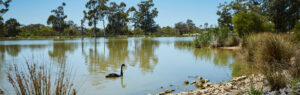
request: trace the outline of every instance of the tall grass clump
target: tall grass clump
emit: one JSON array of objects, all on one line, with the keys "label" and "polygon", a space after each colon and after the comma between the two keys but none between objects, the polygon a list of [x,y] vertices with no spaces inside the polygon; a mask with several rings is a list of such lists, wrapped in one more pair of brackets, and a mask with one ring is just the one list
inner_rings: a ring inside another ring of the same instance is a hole
[{"label": "tall grass clump", "polygon": [[295,38],[295,40],[300,41],[300,22],[297,22],[297,23],[294,28],[293,30]]},{"label": "tall grass clump", "polygon": [[76,95],[76,91],[74,87],[70,77],[66,76],[65,69],[59,69],[56,75],[52,76],[51,71],[52,70],[48,69],[45,65],[40,66],[34,63],[32,63],[26,62],[26,66],[20,68],[19,66],[15,65],[13,67],[13,71],[8,73],[9,84],[10,83],[14,89],[16,95]]},{"label": "tall grass clump", "polygon": [[238,46],[240,43],[240,41],[238,37],[236,36],[231,36],[227,38],[224,44],[226,46],[230,46],[228,47],[234,46]]},{"label": "tall grass clump", "polygon": [[211,35],[208,33],[202,33],[194,39],[194,44],[196,48],[201,48],[208,47],[210,45],[211,39]]},{"label": "tall grass clump", "polygon": [[297,52],[297,45],[292,42],[290,38],[287,34],[281,34],[265,33],[261,33],[259,34],[254,34],[249,36],[246,40],[247,40],[244,47],[246,52],[247,58],[251,60],[260,70],[262,74],[264,74],[266,78],[270,84],[273,90],[277,90],[281,88],[285,87],[291,78],[293,78],[297,77],[294,73],[295,71],[299,71],[299,67],[297,62],[291,60],[297,56],[296,50]]}]

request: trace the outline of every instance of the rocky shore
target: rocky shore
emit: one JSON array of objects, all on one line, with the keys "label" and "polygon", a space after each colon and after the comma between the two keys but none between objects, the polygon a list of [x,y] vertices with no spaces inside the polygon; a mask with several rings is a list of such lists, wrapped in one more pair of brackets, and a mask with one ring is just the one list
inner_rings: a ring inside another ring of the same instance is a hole
[{"label": "rocky shore", "polygon": [[263,75],[251,75],[249,76],[243,76],[235,78],[234,78],[230,81],[229,81],[222,83],[218,83],[212,84],[214,83],[208,82],[210,81],[202,78],[203,77],[198,77],[198,79],[199,80],[190,82],[188,81],[184,81],[185,84],[193,85],[197,88],[199,89],[195,90],[191,90],[188,92],[174,93],[176,94],[170,93],[167,91],[157,94],[158,95],[247,95],[255,93],[254,95],[258,95],[262,94],[267,95],[300,95],[300,83],[296,83],[294,87],[289,86],[289,85],[285,88],[281,89],[278,91],[272,91],[271,88]]}]

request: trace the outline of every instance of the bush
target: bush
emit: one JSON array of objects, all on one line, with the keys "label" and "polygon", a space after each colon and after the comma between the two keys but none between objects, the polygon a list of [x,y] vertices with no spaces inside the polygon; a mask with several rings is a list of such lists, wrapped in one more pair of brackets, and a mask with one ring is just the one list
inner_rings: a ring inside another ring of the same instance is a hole
[{"label": "bush", "polygon": [[228,47],[234,46],[238,46],[240,42],[238,37],[234,36],[230,36],[232,37],[228,37],[225,42],[225,46],[230,46]]},{"label": "bush", "polygon": [[232,19],[232,23],[234,24],[234,31],[236,31],[240,37],[242,37],[252,33],[265,32],[270,32],[273,26],[270,22],[269,24],[265,16],[258,14],[254,12],[240,12],[236,14],[235,14]]},{"label": "bush", "polygon": [[291,59],[296,56],[296,46],[291,40],[291,39],[286,38],[289,36],[286,34],[278,34],[266,33],[262,33],[260,34],[250,35],[247,39],[245,46],[246,50],[248,54],[247,55],[248,59],[252,59],[252,60],[255,64],[265,76],[269,82],[273,90],[277,90],[286,86],[287,83],[289,83],[289,80],[287,76],[291,75],[292,77],[293,78],[298,77],[293,75],[294,70],[299,70],[299,66],[293,65]]},{"label": "bush", "polygon": [[207,47],[210,45],[211,37],[212,36],[208,33],[203,33],[201,34],[194,39],[194,44],[196,48],[200,48]]},{"label": "bush", "polygon": [[295,26],[293,30],[294,34],[295,37],[297,41],[300,41],[300,22],[298,22]]}]

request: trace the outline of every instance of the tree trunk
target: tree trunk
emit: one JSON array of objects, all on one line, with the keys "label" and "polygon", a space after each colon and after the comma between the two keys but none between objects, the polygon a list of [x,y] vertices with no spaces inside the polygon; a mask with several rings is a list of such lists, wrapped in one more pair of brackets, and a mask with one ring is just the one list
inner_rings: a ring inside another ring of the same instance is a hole
[{"label": "tree trunk", "polygon": [[104,32],[104,36],[106,36],[106,31],[105,20],[103,18],[102,23],[103,21]]},{"label": "tree trunk", "polygon": [[93,28],[94,32],[95,37],[97,37],[96,28],[96,20],[94,20],[94,30]]}]

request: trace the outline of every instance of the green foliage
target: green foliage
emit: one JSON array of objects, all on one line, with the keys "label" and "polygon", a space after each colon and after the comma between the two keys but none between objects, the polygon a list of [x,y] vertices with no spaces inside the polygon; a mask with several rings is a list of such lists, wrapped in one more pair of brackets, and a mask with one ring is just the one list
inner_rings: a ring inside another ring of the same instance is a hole
[{"label": "green foliage", "polygon": [[250,95],[263,95],[263,91],[254,89],[253,88],[247,93]]},{"label": "green foliage", "polygon": [[135,28],[139,27],[140,28],[144,31],[146,35],[150,34],[156,31],[156,30],[158,26],[154,20],[154,18],[158,16],[158,13],[157,8],[152,9],[152,8],[154,5],[153,0],[148,0],[146,1],[141,1],[137,6],[139,7],[137,11],[135,12],[133,20]]},{"label": "green foliage", "polygon": [[298,22],[295,26],[293,30],[295,37],[296,40],[300,41],[300,22]]},{"label": "green foliage", "polygon": [[251,86],[250,91],[247,93],[250,95],[263,95],[263,86],[259,89],[255,88],[255,83],[253,82],[253,78],[250,79],[251,85],[250,83]]},{"label": "green foliage", "polygon": [[165,27],[159,28],[156,34],[157,35],[178,35],[179,34],[176,30],[176,29],[169,26],[167,26]]},{"label": "green foliage", "polygon": [[189,31],[187,32],[193,32],[197,29],[195,29],[196,27],[194,23],[191,19],[187,19],[186,23],[189,28]]},{"label": "green foliage", "polygon": [[234,46],[238,46],[240,43],[240,41],[238,37],[236,36],[231,36],[227,38],[224,44],[224,46],[230,46],[228,47]]},{"label": "green foliage", "polygon": [[221,16],[218,18],[219,27],[220,26],[228,27],[231,31],[233,31],[232,16],[231,11],[230,13],[231,8],[227,3],[226,1],[224,4],[221,4],[217,7],[222,10],[218,10],[217,12],[217,15]]},{"label": "green foliage", "polygon": [[187,24],[182,22],[179,22],[175,24],[175,27],[181,36],[182,35],[188,33],[190,30],[188,25]]},{"label": "green foliage", "polygon": [[230,30],[228,27],[218,27],[218,28],[213,31],[215,31],[215,35],[216,39],[218,45],[216,46],[222,46],[220,47],[224,46],[226,41],[229,36]]},{"label": "green foliage", "polygon": [[67,5],[63,2],[61,6],[58,6],[58,8],[51,11],[51,12],[55,14],[51,15],[50,15],[47,21],[48,26],[49,25],[52,25],[53,30],[58,31],[60,35],[61,35],[65,28],[69,27],[68,26],[65,21],[65,20],[67,17],[68,16],[64,14],[64,6]]},{"label": "green foliage", "polygon": [[106,28],[105,25],[105,18],[108,13],[109,9],[106,4],[110,0],[90,0],[86,3],[85,7],[89,10],[88,11],[84,11],[84,18],[88,20],[88,24],[89,26],[93,26],[93,30],[96,37],[97,36],[96,33],[97,35],[96,31],[97,29],[96,25],[98,24],[98,20],[101,20],[103,23],[104,29]]},{"label": "green foliage", "polygon": [[1,5],[0,10],[0,37],[8,36],[7,35],[7,31],[5,29],[4,21],[2,16],[8,11],[9,3],[12,1],[10,0],[0,0],[0,7]]},{"label": "green foliage", "polygon": [[208,47],[210,44],[212,35],[211,37],[210,33],[203,33],[201,34],[194,39],[194,44],[196,48],[201,48]]},{"label": "green foliage", "polygon": [[130,31],[130,34],[135,35],[143,35],[144,33],[144,31],[140,28],[136,28],[132,31]]},{"label": "green foliage", "polygon": [[4,34],[8,34],[4,36],[10,37],[14,37],[18,35],[20,31],[19,29],[20,25],[18,21],[16,19],[12,18],[8,20],[5,22],[5,30],[3,31],[7,32]]},{"label": "green foliage", "polygon": [[129,13],[133,11],[130,7],[130,9],[126,11],[125,8],[126,8],[126,4],[123,2],[122,1],[119,5],[114,2],[112,2],[111,1],[109,9],[110,7],[110,9],[108,17],[108,20],[109,22],[107,26],[106,31],[108,31],[108,34],[113,35],[124,35],[129,33],[128,30],[127,22],[128,23],[130,19],[129,17],[128,19]]},{"label": "green foliage", "polygon": [[238,34],[241,38],[242,37],[251,33],[254,33],[263,32],[267,30],[271,30],[266,28],[268,28],[271,27],[267,25],[270,25],[266,23],[268,23],[263,16],[253,12],[241,12],[239,13],[235,14],[232,20],[232,21],[234,25],[234,29]]},{"label": "green foliage", "polygon": [[3,24],[3,19],[0,15],[0,37],[4,37],[6,34],[5,30],[4,32],[5,26],[4,22]]},{"label": "green foliage", "polygon": [[13,0],[0,0],[0,6],[4,6],[0,8],[0,17],[1,17],[8,11],[9,3]]},{"label": "green foliage", "polygon": [[278,32],[286,32],[291,30],[299,19],[300,11],[300,1],[298,0],[262,0],[264,1],[263,4],[265,8],[265,13],[270,19],[274,24],[275,26],[275,31]]}]

